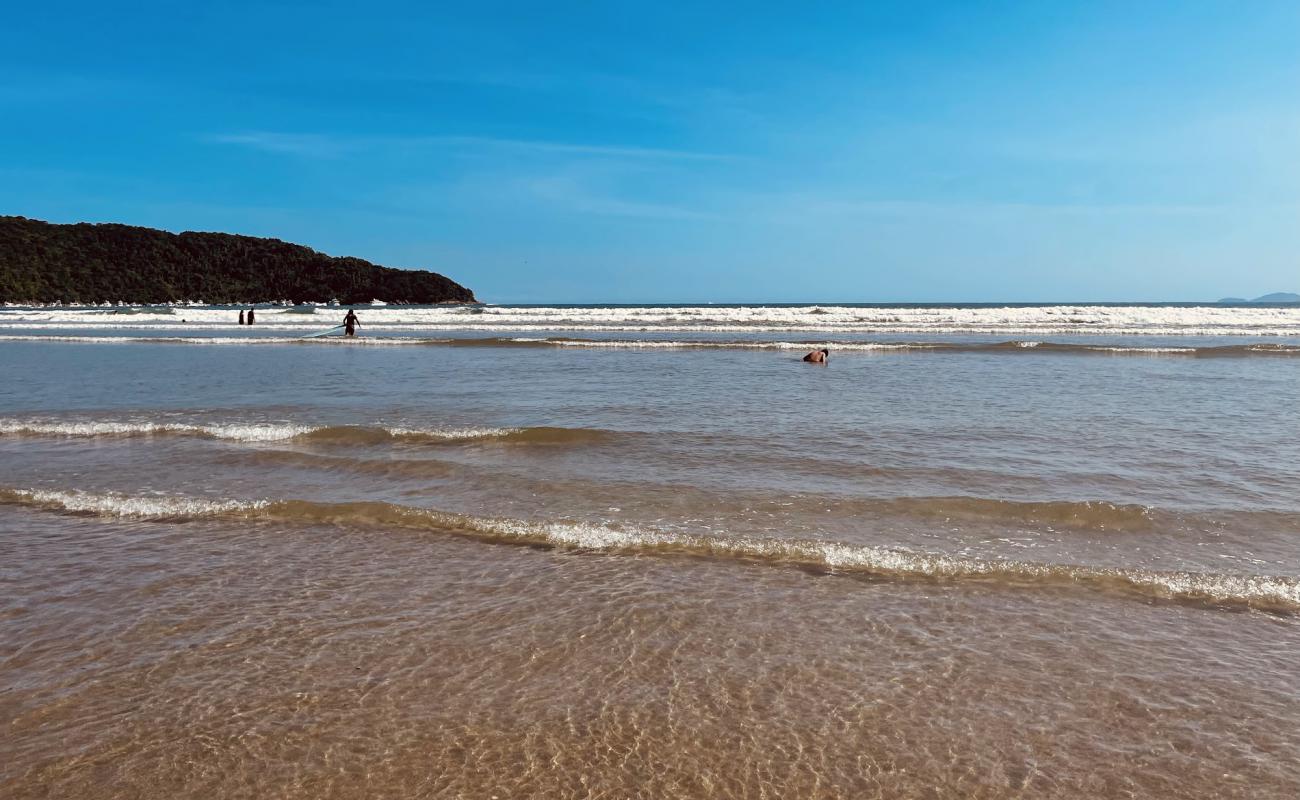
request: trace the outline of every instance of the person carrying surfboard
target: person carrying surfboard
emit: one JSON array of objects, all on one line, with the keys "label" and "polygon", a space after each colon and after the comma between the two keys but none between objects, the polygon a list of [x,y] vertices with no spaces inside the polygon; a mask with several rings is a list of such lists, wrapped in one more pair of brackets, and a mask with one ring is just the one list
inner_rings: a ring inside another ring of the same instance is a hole
[{"label": "person carrying surfboard", "polygon": [[350,336],[355,336],[356,332],[356,328],[359,324],[359,321],[353,309],[350,309],[344,319],[343,324],[345,328],[345,335]]}]

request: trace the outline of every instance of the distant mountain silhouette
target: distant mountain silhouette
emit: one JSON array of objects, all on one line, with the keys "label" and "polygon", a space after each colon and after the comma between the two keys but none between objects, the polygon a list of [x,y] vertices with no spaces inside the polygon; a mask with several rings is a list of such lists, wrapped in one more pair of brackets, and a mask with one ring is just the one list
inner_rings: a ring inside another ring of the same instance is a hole
[{"label": "distant mountain silhouette", "polygon": [[1300,294],[1285,292],[1278,292],[1265,295],[1249,300],[1242,298],[1224,298],[1218,301],[1220,303],[1234,303],[1238,304],[1245,303],[1300,303]]},{"label": "distant mountain silhouette", "polygon": [[117,224],[55,224],[13,216],[0,216],[0,302],[28,304],[120,302],[146,304],[196,301],[216,304],[282,301],[364,303],[374,299],[396,304],[475,303],[474,292],[438,273],[387,268],[356,258],[328,256],[306,247],[278,240],[220,233],[171,232]]}]

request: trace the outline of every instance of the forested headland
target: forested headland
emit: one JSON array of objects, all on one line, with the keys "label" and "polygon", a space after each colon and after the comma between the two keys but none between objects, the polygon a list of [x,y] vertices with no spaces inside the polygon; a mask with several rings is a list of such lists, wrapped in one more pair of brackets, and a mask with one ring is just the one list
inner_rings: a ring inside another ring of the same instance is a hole
[{"label": "forested headland", "polygon": [[14,216],[0,216],[0,302],[27,304],[126,302],[132,304],[199,302],[214,304],[239,304],[277,301],[363,303],[375,300],[396,304],[475,303],[474,292],[442,275],[428,271],[387,268],[354,257],[332,257],[300,245],[274,239],[219,233],[186,232],[177,234],[155,229],[117,224],[55,224]]}]

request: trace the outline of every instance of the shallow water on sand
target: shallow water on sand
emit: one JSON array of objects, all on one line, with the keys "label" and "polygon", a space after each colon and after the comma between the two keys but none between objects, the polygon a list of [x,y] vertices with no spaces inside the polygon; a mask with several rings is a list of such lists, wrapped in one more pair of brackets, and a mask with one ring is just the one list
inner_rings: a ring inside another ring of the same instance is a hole
[{"label": "shallow water on sand", "polygon": [[1295,797],[1300,785],[1300,437],[1300,361],[1288,336],[1058,334],[1029,347],[973,332],[902,338],[888,331],[840,332],[828,366],[801,364],[796,344],[831,338],[827,331],[601,334],[560,329],[512,340],[493,331],[400,331],[367,340],[424,339],[422,347],[253,340],[236,330],[228,346],[202,346],[211,329],[135,332],[102,328],[0,331],[0,575],[0,795],[8,797],[708,797]]}]

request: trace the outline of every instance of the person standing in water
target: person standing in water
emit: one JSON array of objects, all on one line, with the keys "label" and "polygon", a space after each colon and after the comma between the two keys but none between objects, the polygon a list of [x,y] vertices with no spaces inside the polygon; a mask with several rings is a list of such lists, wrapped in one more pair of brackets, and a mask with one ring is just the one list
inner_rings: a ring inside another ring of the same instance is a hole
[{"label": "person standing in water", "polygon": [[255,313],[253,308],[250,308],[247,314],[247,325],[253,325],[255,321]]},{"label": "person standing in water", "polygon": [[353,309],[350,309],[344,319],[343,324],[345,328],[345,336],[356,336],[356,328],[359,324],[359,321]]},{"label": "person standing in water", "polygon": [[241,309],[239,313],[238,325],[245,325],[245,312]]},{"label": "person standing in water", "polygon": [[802,360],[805,362],[816,363],[827,363],[829,356],[829,350],[825,348],[813,351],[804,356]]}]

